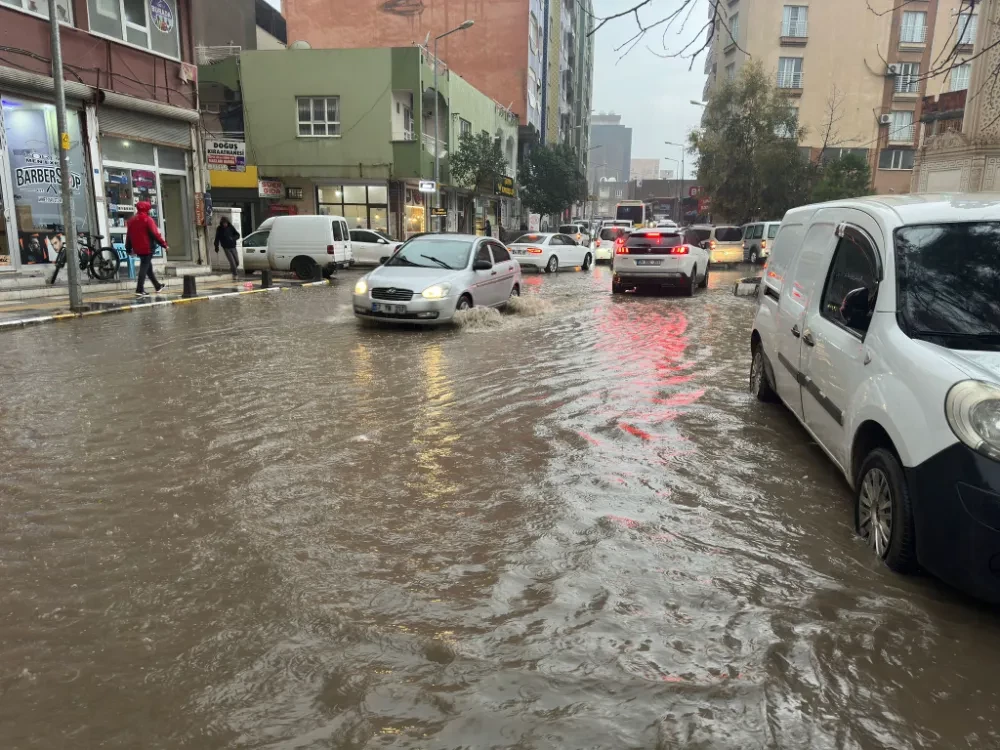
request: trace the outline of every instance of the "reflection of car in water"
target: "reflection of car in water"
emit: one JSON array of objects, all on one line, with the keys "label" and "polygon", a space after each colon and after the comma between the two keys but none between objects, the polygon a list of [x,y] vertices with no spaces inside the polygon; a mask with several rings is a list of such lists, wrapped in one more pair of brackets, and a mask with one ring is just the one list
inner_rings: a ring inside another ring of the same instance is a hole
[{"label": "reflection of car in water", "polygon": [[800,207],[785,214],[772,247],[751,336],[751,391],[762,401],[781,400],[838,467],[853,490],[855,528],[876,557],[897,573],[924,569],[981,598],[1000,603],[1000,333],[1000,306],[996,298],[1000,271],[1000,200],[984,201],[982,196],[924,194],[917,196],[887,196]]}]

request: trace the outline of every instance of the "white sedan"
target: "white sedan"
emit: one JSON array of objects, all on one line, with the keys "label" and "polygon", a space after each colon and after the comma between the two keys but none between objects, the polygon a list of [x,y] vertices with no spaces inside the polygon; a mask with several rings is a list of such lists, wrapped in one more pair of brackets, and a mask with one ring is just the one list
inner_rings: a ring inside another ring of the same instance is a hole
[{"label": "white sedan", "polygon": [[561,269],[578,267],[588,271],[592,267],[594,256],[589,246],[580,245],[570,236],[557,233],[531,233],[520,236],[510,247],[510,251],[521,267],[529,267],[549,273],[554,273]]},{"label": "white sedan", "polygon": [[358,265],[375,266],[379,265],[383,257],[391,256],[402,243],[393,241],[381,233],[367,229],[355,229],[350,231],[350,236],[353,249],[354,263]]}]

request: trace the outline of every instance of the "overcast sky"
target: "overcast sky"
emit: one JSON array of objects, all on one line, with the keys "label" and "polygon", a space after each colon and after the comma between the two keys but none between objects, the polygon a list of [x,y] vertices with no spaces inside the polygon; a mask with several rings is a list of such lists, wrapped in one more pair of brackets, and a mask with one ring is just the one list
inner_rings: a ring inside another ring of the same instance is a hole
[{"label": "overcast sky", "polygon": [[[593,108],[597,112],[614,112],[622,115],[622,124],[633,128],[632,158],[661,158],[661,169],[679,169],[676,163],[667,161],[662,157],[680,158],[680,148],[665,145],[664,141],[685,142],[688,132],[700,124],[701,108],[691,104],[691,100],[700,101],[706,77],[704,73],[704,53],[695,61],[693,69],[689,72],[690,59],[662,59],[652,52],[664,53],[664,38],[661,30],[652,30],[622,59],[622,52],[615,49],[629,40],[637,31],[634,15],[611,21],[596,33]],[[696,49],[705,35],[701,30],[708,19],[708,0],[696,0],[696,6],[683,33],[677,34],[679,23],[666,36],[668,51],[676,51],[690,40],[697,37]],[[653,0],[639,13],[645,27],[660,19],[679,7],[679,0]],[[632,7],[636,0],[594,0],[595,16],[604,17]],[[691,154],[685,156],[687,176],[693,176]]]}]

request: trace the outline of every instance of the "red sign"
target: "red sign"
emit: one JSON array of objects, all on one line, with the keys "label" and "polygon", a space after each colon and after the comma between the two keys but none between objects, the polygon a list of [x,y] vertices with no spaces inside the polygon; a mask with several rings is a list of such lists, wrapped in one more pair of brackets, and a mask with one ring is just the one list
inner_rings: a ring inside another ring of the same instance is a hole
[{"label": "red sign", "polygon": [[702,192],[702,188],[699,186],[693,186],[689,188],[689,197],[694,198],[698,196]]},{"label": "red sign", "polygon": [[701,198],[698,202],[698,213],[707,213],[711,208],[711,202],[710,198]]},{"label": "red sign", "polygon": [[271,204],[268,209],[271,216],[288,215],[298,215],[299,211],[297,206],[284,204]]}]

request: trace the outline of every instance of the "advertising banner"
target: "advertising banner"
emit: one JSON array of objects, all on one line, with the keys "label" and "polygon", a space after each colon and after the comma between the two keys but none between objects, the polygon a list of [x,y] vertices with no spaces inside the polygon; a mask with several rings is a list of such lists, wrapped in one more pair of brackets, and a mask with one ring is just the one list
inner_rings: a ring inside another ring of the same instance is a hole
[{"label": "advertising banner", "polygon": [[246,172],[246,147],[244,141],[222,140],[205,140],[206,161],[208,169],[215,171]]}]

